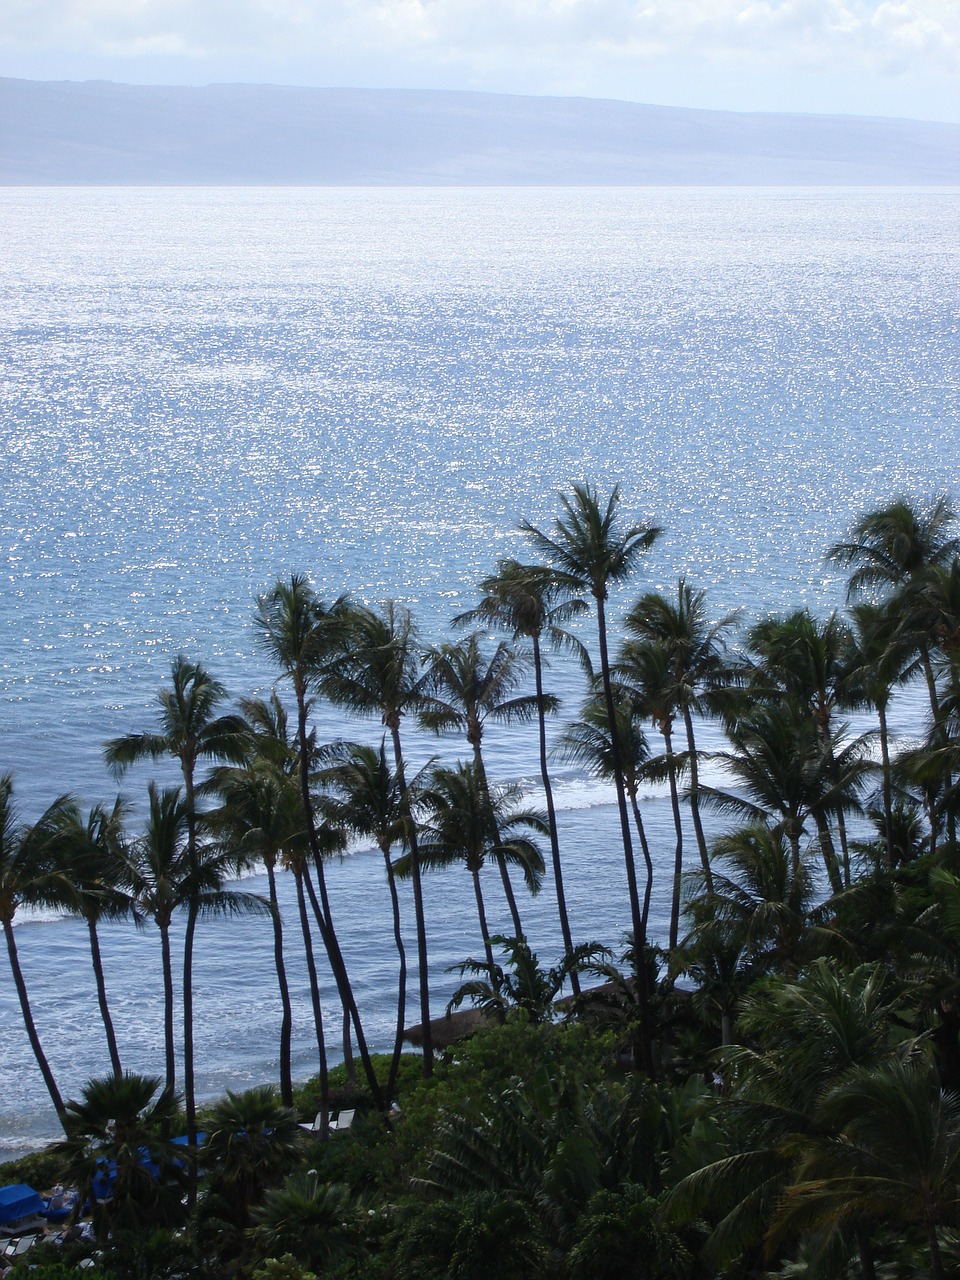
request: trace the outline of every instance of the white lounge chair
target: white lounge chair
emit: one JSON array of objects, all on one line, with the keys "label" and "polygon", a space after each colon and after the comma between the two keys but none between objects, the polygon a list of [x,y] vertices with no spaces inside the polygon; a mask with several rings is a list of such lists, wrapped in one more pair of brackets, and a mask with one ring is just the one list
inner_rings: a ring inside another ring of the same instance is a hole
[{"label": "white lounge chair", "polygon": [[37,1238],[35,1235],[27,1235],[10,1241],[3,1252],[3,1258],[10,1259],[16,1258],[27,1252],[34,1244]]},{"label": "white lounge chair", "polygon": [[323,1112],[318,1112],[313,1123],[309,1124],[300,1123],[299,1127],[307,1133],[316,1133],[322,1131],[323,1119]]},{"label": "white lounge chair", "polygon": [[341,1131],[349,1129],[353,1122],[355,1114],[355,1110],[345,1110],[338,1113],[338,1115],[331,1121],[329,1126],[331,1131]]}]

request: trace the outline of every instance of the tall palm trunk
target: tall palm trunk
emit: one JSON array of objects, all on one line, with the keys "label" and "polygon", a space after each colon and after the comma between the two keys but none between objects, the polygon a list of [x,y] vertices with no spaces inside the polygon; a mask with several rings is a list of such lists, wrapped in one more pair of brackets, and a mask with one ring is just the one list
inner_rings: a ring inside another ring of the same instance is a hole
[{"label": "tall palm trunk", "polygon": [[918,647],[925,678],[932,715],[934,725],[939,728],[941,724],[941,712],[935,676],[933,670],[929,647],[925,640],[921,640]]},{"label": "tall palm trunk", "polygon": [[[194,940],[199,909],[195,897],[191,897],[188,908],[184,942],[183,973],[183,1015],[184,1095],[187,1141],[189,1148],[196,1148],[196,1113],[195,1090],[193,1015],[193,989],[192,976]],[[182,761],[182,773],[184,780],[184,794],[187,816],[188,854],[191,871],[195,871],[198,863],[196,804],[194,782],[194,761],[186,754]],[[196,1196],[196,1161],[189,1161],[188,1196],[192,1208]]]},{"label": "tall palm trunk", "polygon": [[96,920],[91,914],[86,917],[91,954],[91,959],[96,982],[98,1002],[103,1023],[113,1073],[118,1077],[122,1075],[122,1067],[114,1028],[108,1004]]},{"label": "tall palm trunk", "polygon": [[815,819],[822,856],[832,891],[836,895],[844,890],[843,877],[828,823],[822,814],[818,814]]},{"label": "tall palm trunk", "polygon": [[652,891],[653,875],[653,868],[652,859],[639,806],[636,785],[629,785],[628,789],[631,806],[645,864],[646,878],[642,908],[642,917],[644,933],[646,935]]},{"label": "tall palm trunk", "polygon": [[162,971],[164,994],[165,1093],[171,1096],[175,1093],[175,1051],[174,1028],[174,1002],[171,951],[169,932],[169,922],[163,923],[158,922],[160,930]]},{"label": "tall palm trunk", "polygon": [[304,891],[304,881],[309,879],[309,873],[304,870],[294,869],[299,919],[304,947],[319,1058],[320,1104],[321,1110],[321,1137],[325,1138],[328,1132],[329,1100],[329,1075],[325,1043],[319,985]]},{"label": "tall palm trunk", "polygon": [[292,1032],[292,1009],[283,951],[283,929],[277,893],[274,857],[268,857],[266,861],[269,899],[273,926],[274,948],[274,960],[282,1009],[279,1070],[281,1099],[285,1106],[292,1106],[293,1098],[291,1056]]},{"label": "tall palm trunk", "polygon": [[635,948],[640,956],[646,943],[641,912],[623,772],[609,659],[604,601],[596,594],[601,674],[608,721],[610,729],[611,763],[614,780],[628,888],[628,893]]},{"label": "tall palm trunk", "polygon": [[645,953],[647,941],[639,898],[618,735],[609,659],[604,601],[601,594],[594,592],[597,608],[599,647],[601,663],[601,674],[610,729],[611,761],[616,791],[633,932],[635,973],[640,1014],[642,1024],[637,1046],[642,1069],[648,1073],[652,1072],[651,1034]]},{"label": "tall palm trunk", "polygon": [[[197,1134],[194,1063],[193,1008],[193,983],[192,976],[195,933],[199,910],[196,900],[192,899],[188,906],[184,943],[183,974],[183,1006],[184,1018],[183,1035],[184,1057],[184,1093],[187,1140],[189,1149],[197,1146]],[[195,1201],[197,1186],[197,1163],[193,1160],[188,1162],[188,1195],[191,1208]]]},{"label": "tall palm trunk", "polygon": [[[842,809],[838,806],[837,815],[837,833],[840,844],[841,856],[838,861],[831,834],[829,841],[829,857],[837,868],[836,877],[842,888],[849,888],[851,880],[850,860],[845,818]],[[829,729],[829,712],[824,710],[815,716],[818,729],[823,745],[830,777],[834,777],[835,757]],[[827,870],[833,886],[834,880],[828,864]],[[824,821],[824,826],[829,833],[829,825]]]},{"label": "tall palm trunk", "polygon": [[689,707],[684,705],[683,714],[689,761],[690,779],[689,799],[695,834],[703,872],[705,886],[708,893],[713,894],[713,881],[706,840],[702,824],[699,797],[699,777],[698,754],[696,749],[692,717]]},{"label": "tall palm trunk", "polygon": [[357,1081],[356,1068],[353,1052],[351,1033],[351,1021],[348,1009],[342,1009],[342,1028],[343,1062],[347,1084],[350,1088],[355,1089]]},{"label": "tall palm trunk", "polygon": [[683,866],[683,829],[676,769],[676,758],[673,749],[671,722],[666,718],[661,721],[659,727],[664,739],[671,805],[676,837],[669,937],[669,947],[672,953],[678,948],[680,906]]},{"label": "tall palm trunk", "polygon": [[881,757],[882,779],[882,796],[883,802],[887,868],[891,868],[894,854],[893,847],[893,823],[891,769],[889,749],[889,735],[886,714],[886,703],[881,701],[877,703]]},{"label": "tall palm trunk", "polygon": [[407,967],[404,941],[402,935],[400,906],[396,880],[391,860],[389,847],[381,848],[386,866],[388,885],[390,894],[394,937],[399,959],[397,1016],[394,1046],[386,1090],[386,1099],[393,1100],[400,1060],[405,1026]]},{"label": "tall palm trunk", "polygon": [[471,873],[481,933],[486,960],[491,979],[491,983],[495,985],[494,972],[495,965],[482,892],[479,869],[471,868]]},{"label": "tall palm trunk", "polygon": [[[538,711],[538,730],[541,777],[544,789],[553,870],[560,926],[566,954],[572,953],[573,945],[564,889],[556,813],[548,767],[546,721],[542,676],[542,661],[538,634],[534,632],[532,639],[536,692]],[[579,974],[573,969],[570,974],[572,991],[577,996],[580,992]]]},{"label": "tall palm trunk", "polygon": [[46,1087],[59,1119],[63,1124],[65,1113],[65,1106],[48,1061],[42,1047],[30,1006],[17,951],[12,920],[4,916],[3,924],[9,960],[28,1037]]},{"label": "tall palm trunk", "polygon": [[411,878],[413,889],[418,955],[418,972],[424,1077],[429,1078],[433,1070],[433,1049],[429,992],[428,958],[421,872],[416,827],[406,795],[405,771],[399,727],[399,714],[393,713],[385,716],[384,721],[391,734],[396,774],[407,821],[407,838],[410,857]]},{"label": "tall palm trunk", "polygon": [[315,864],[323,911],[316,916],[341,1000],[349,1013],[357,1040],[357,1048],[371,1095],[378,1110],[385,1113],[385,1103],[370,1057],[358,1010],[352,990],[345,962],[333,924],[323,868],[322,852],[318,842],[310,793],[305,689],[297,685],[299,766],[301,793],[308,839]]},{"label": "tall palm trunk", "polygon": [[[501,854],[493,854],[497,866],[514,929],[515,936],[519,939],[525,938],[517,903],[510,879],[507,863]],[[474,762],[482,793],[486,799],[488,812],[492,813],[488,780],[482,755],[481,742],[482,728],[478,725],[467,735],[473,751]],[[499,833],[496,828],[496,821],[491,817],[491,824],[493,831],[493,843],[499,843]]]}]

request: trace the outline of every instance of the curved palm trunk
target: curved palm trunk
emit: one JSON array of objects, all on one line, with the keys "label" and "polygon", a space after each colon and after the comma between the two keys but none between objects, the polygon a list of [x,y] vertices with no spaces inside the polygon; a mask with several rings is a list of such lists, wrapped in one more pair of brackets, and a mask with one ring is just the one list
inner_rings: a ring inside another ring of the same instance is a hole
[{"label": "curved palm trunk", "polygon": [[96,982],[98,1002],[103,1023],[113,1073],[118,1077],[122,1075],[122,1067],[114,1028],[108,1004],[96,921],[94,917],[88,916],[86,920],[91,952],[91,958]]},{"label": "curved palm trunk", "polygon": [[291,1056],[292,1032],[292,1010],[283,952],[283,931],[277,893],[274,861],[272,857],[266,860],[269,898],[273,925],[274,945],[274,961],[282,1009],[279,1070],[281,1099],[285,1106],[292,1106],[293,1098]]},{"label": "curved palm trunk", "polygon": [[429,1078],[433,1071],[433,1050],[429,990],[428,958],[421,872],[416,828],[406,796],[405,773],[398,718],[395,714],[383,717],[390,731],[394,755],[395,768],[407,822],[407,838],[410,855],[411,877],[413,890],[418,954],[418,974],[422,1036],[423,1068],[425,1078]]},{"label": "curved palm trunk", "polygon": [[669,938],[670,951],[674,951],[678,947],[680,905],[683,864],[683,831],[671,728],[667,720],[660,725],[664,740],[671,802],[676,838]]},{"label": "curved palm trunk", "polygon": [[386,1090],[386,1099],[393,1100],[400,1059],[405,1023],[407,968],[405,948],[402,936],[399,898],[396,881],[390,856],[389,847],[381,850],[385,859],[391,903],[394,937],[399,959],[397,1018],[394,1046]]},{"label": "curved palm trunk", "polygon": [[815,820],[824,863],[833,894],[841,893],[843,889],[843,879],[828,823],[822,815],[817,814]]},{"label": "curved palm trunk", "polygon": [[[494,857],[498,870],[513,925],[515,936],[519,939],[525,939],[519,912],[506,861],[502,855],[494,853]],[[474,736],[467,734],[473,750],[475,766],[483,795],[487,805],[488,813],[492,814],[492,804],[490,798],[488,781],[481,750],[481,731],[478,726]],[[499,844],[499,833],[496,822],[491,815],[491,823],[494,844]]]},{"label": "curved palm trunk", "polygon": [[641,1026],[635,1050],[639,1050],[639,1064],[646,1073],[653,1074],[651,1035],[645,954],[647,940],[640,904],[619,744],[616,729],[616,719],[609,660],[604,602],[600,594],[594,593],[597,604],[598,632],[601,663],[601,673],[609,725],[611,729],[611,761],[613,769],[625,864],[634,940],[635,971]]},{"label": "curved palm trunk", "polygon": [[699,781],[698,754],[696,749],[692,719],[689,707],[683,706],[683,714],[689,759],[690,775],[690,805],[696,839],[704,876],[705,887],[708,893],[713,894],[713,882],[707,845],[703,829],[699,801]]},{"label": "curved palm trunk", "polygon": [[323,867],[322,855],[316,845],[314,836],[314,859],[321,902],[316,901],[311,880],[306,882],[316,918],[343,1005],[345,1021],[344,1045],[345,1049],[345,1066],[350,1076],[352,1058],[350,1053],[349,1028],[352,1023],[357,1043],[357,1049],[366,1080],[376,1107],[382,1112],[386,1113],[386,1107],[370,1056],[358,1009],[349,979],[344,958],[334,929],[330,912],[330,904]]},{"label": "curved palm trunk", "polygon": [[[538,727],[541,776],[545,795],[552,863],[560,926],[566,954],[572,953],[573,947],[572,937],[564,890],[556,814],[548,766],[545,711],[542,678],[542,663],[538,636],[535,632],[532,637],[538,717]],[[570,972],[571,987],[574,994],[579,996],[581,988],[578,974],[575,969]]]},{"label": "curved palm trunk", "polygon": [[161,941],[161,952],[164,1000],[165,1092],[172,1096],[175,1090],[175,1059],[173,982],[169,927],[168,923],[159,925]]},{"label": "curved palm trunk", "polygon": [[640,956],[646,943],[646,937],[643,929],[634,857],[626,799],[622,762],[618,737],[616,730],[616,713],[614,703],[607,642],[605,610],[603,600],[597,597],[597,609],[601,674],[610,732],[611,762],[614,779],[628,887],[628,891],[635,948]]},{"label": "curved palm trunk", "polygon": [[357,1041],[357,1048],[371,1095],[378,1110],[385,1113],[385,1104],[370,1057],[362,1025],[343,956],[333,924],[323,868],[322,853],[318,843],[309,788],[309,774],[305,690],[297,686],[299,765],[301,792],[308,839],[316,868],[323,911],[317,914],[317,921],[342,1003],[350,1015]]},{"label": "curved palm trunk", "polygon": [[299,918],[304,946],[319,1058],[320,1104],[322,1115],[321,1138],[325,1138],[328,1132],[329,1102],[329,1089],[328,1068],[318,979],[304,891],[305,872],[294,870]]},{"label": "curved palm trunk", "polygon": [[42,1047],[30,1007],[25,983],[19,961],[12,921],[4,916],[3,925],[9,960],[28,1037],[46,1087],[59,1119],[63,1123],[65,1112],[64,1102],[57,1086],[50,1066]]},{"label": "curved palm trunk", "polygon": [[353,1052],[351,1033],[351,1022],[349,1012],[345,1007],[342,1012],[342,1028],[343,1062],[345,1070],[346,1081],[351,1088],[355,1088],[357,1083],[356,1068]]},{"label": "curved palm trunk", "polygon": [[646,879],[642,908],[642,916],[644,932],[646,934],[652,890],[653,876],[653,864],[637,797],[636,785],[628,787],[630,801],[645,863]]},{"label": "curved palm trunk", "polygon": [[941,712],[936,682],[932,666],[929,647],[924,640],[919,643],[919,651],[925,678],[934,726],[941,727]]}]

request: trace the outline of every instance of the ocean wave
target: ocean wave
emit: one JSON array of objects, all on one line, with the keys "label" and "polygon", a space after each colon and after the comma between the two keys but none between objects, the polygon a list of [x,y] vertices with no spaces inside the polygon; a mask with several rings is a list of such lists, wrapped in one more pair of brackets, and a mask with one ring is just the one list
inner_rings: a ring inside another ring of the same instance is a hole
[{"label": "ocean wave", "polygon": [[0,1134],[0,1151],[11,1153],[11,1158],[15,1158],[35,1152],[45,1150],[57,1140],[51,1137],[43,1138],[32,1138],[19,1135]]}]

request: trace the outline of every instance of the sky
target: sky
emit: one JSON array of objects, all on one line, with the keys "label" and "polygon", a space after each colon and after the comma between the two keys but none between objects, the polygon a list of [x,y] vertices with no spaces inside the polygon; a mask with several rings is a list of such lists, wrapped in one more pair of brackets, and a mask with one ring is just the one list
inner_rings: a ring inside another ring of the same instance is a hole
[{"label": "sky", "polygon": [[466,89],[536,95],[573,95],[712,109],[870,115],[960,121],[960,0],[3,0],[0,10],[0,74],[30,79],[104,79],[134,83],[175,84],[242,82],[328,86]]}]

